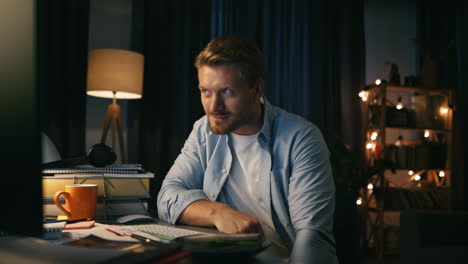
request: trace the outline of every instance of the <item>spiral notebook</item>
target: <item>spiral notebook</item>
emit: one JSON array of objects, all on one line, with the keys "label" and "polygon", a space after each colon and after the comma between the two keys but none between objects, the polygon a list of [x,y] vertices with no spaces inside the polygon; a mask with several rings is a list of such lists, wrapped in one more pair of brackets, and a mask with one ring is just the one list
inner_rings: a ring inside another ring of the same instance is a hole
[{"label": "spiral notebook", "polygon": [[49,240],[53,239],[57,239],[61,238],[62,232],[66,224],[66,221],[62,221],[60,222],[44,223],[43,226],[43,234],[42,238],[45,239]]},{"label": "spiral notebook", "polygon": [[146,172],[141,164],[118,164],[116,165],[110,165],[103,167],[95,167],[88,165],[83,165],[74,167],[66,168],[54,168],[46,169],[42,170],[43,177],[68,178],[77,178],[81,177],[86,178],[98,177],[113,178],[154,178],[154,173],[150,172]]}]

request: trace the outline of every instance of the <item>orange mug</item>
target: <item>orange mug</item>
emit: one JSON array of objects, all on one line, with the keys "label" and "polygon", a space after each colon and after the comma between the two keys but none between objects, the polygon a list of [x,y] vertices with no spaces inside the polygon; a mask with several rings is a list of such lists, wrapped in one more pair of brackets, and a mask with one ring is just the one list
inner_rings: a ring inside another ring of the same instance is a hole
[{"label": "orange mug", "polygon": [[[57,192],[54,196],[54,202],[59,209],[64,212],[68,219],[68,220],[87,219],[91,220],[95,218],[96,210],[98,187],[96,184],[72,184],[65,186],[65,191],[61,191]],[[65,198],[66,210],[62,205],[59,200],[59,198],[62,194]]]}]

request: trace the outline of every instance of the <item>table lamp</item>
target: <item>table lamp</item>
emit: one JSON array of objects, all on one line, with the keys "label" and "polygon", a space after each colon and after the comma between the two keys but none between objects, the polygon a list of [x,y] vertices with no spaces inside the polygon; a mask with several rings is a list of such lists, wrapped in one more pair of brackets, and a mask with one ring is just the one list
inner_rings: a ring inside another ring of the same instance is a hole
[{"label": "table lamp", "polygon": [[117,99],[140,99],[142,95],[144,60],[144,55],[132,51],[117,49],[96,49],[89,52],[88,59],[87,84],[87,94],[93,96],[105,98],[112,98],[112,103],[108,106],[103,128],[101,139],[101,143],[105,143],[108,131],[111,126],[112,133],[112,146],[115,151],[115,134],[117,131],[122,164],[127,162],[124,145],[120,105],[117,104]]}]

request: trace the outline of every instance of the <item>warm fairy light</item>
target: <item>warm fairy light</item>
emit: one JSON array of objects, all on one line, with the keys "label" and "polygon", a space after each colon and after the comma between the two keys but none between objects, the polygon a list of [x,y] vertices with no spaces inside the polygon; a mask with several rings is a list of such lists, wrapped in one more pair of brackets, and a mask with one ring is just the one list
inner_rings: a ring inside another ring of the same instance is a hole
[{"label": "warm fairy light", "polygon": [[441,107],[440,110],[440,114],[442,115],[446,115],[447,114],[449,110],[448,107]]},{"label": "warm fairy light", "polygon": [[374,184],[370,183],[367,185],[367,189],[372,190],[374,186],[372,185]]},{"label": "warm fairy light", "polygon": [[374,133],[373,131],[370,138],[372,139],[370,140],[376,140],[378,135],[378,132],[374,131]]},{"label": "warm fairy light", "polygon": [[403,108],[402,99],[403,98],[399,97],[397,102],[396,109],[401,110]]},{"label": "warm fairy light", "polygon": [[440,171],[439,173],[439,177],[444,177],[445,176],[445,172],[444,171]]},{"label": "warm fairy light", "polygon": [[408,173],[410,176],[414,174],[414,171],[413,170],[409,170]]},{"label": "warm fairy light", "polygon": [[399,136],[395,142],[395,146],[399,147],[402,143],[402,138],[403,140],[402,136]]},{"label": "warm fairy light", "polygon": [[425,138],[429,138],[430,134],[430,131],[429,130],[425,130],[424,132],[424,136]]},{"label": "warm fairy light", "polygon": [[419,181],[421,179],[420,175],[416,175],[414,178],[415,181]]},{"label": "warm fairy light", "polygon": [[376,85],[380,85],[381,83],[381,79],[376,79],[375,82]]},{"label": "warm fairy light", "polygon": [[362,203],[362,198],[360,197],[356,200],[356,204],[359,205],[363,204]]},{"label": "warm fairy light", "polygon": [[362,100],[362,101],[366,102],[368,99],[368,92],[364,90],[361,90],[358,95],[359,95],[359,96]]},{"label": "warm fairy light", "polygon": [[373,143],[367,143],[366,145],[366,149],[372,149],[374,145]]}]

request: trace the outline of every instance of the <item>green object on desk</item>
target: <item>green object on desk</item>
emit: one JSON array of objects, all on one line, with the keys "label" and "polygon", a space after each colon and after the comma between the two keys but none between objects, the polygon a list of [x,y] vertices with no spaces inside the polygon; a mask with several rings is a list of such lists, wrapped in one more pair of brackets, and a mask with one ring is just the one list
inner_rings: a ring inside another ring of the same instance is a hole
[{"label": "green object on desk", "polygon": [[143,231],[140,231],[148,234],[154,236],[163,240],[165,240],[169,241],[174,239],[174,237],[170,236],[157,233],[155,233],[141,230]]}]

